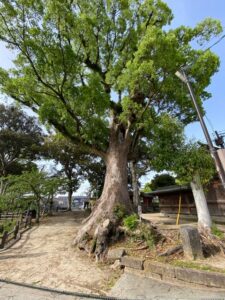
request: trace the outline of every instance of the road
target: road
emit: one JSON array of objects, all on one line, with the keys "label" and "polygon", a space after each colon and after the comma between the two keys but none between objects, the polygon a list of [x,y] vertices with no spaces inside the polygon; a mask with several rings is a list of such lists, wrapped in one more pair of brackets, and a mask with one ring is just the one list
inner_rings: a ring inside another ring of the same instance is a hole
[{"label": "road", "polygon": [[169,283],[158,280],[136,275],[131,273],[125,272],[121,277],[116,283],[109,293],[111,296],[131,299],[142,300],[185,300],[208,300],[212,299],[217,300],[225,300],[225,291],[219,291],[214,289],[208,288],[197,288],[190,285],[179,285],[176,283]]},{"label": "road", "polygon": [[[0,282],[0,300],[54,300],[82,300],[87,299],[87,298],[75,296],[65,295],[57,293],[49,292],[36,289],[28,288],[19,286],[12,284],[8,284]],[[95,299],[93,298],[88,298],[91,299]]]}]

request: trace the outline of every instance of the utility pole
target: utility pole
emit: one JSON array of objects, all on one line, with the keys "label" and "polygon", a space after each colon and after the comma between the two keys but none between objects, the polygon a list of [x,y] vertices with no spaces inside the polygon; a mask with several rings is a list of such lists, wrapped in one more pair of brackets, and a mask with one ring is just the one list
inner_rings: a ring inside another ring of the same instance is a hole
[{"label": "utility pole", "polygon": [[212,156],[214,159],[216,167],[217,170],[223,186],[225,190],[225,171],[220,159],[220,158],[215,147],[214,147],[207,128],[200,110],[196,100],[196,98],[190,83],[188,80],[188,79],[184,70],[180,70],[182,71],[178,71],[175,73],[177,77],[187,85],[189,92],[195,108],[202,128],[210,151]]}]

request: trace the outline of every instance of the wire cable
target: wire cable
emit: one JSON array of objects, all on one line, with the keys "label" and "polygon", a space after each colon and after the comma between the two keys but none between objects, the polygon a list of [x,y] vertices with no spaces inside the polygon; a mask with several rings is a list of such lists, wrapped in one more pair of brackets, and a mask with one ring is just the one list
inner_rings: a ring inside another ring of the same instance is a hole
[{"label": "wire cable", "polygon": [[214,43],[203,51],[204,52],[208,51],[209,50],[213,47],[218,44],[225,38],[225,34]]}]

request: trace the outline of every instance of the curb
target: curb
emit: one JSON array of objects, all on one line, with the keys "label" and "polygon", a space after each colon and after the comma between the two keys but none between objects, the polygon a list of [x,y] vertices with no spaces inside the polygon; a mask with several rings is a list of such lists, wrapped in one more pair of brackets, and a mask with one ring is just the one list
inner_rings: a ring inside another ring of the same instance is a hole
[{"label": "curb", "polygon": [[188,283],[209,287],[225,289],[225,274],[217,272],[211,272],[186,268],[177,267],[162,263],[149,261],[140,260],[140,258],[124,256],[121,260],[121,265],[130,269],[135,269],[144,270],[140,272],[147,277],[156,278],[154,279],[169,281],[187,282]]}]

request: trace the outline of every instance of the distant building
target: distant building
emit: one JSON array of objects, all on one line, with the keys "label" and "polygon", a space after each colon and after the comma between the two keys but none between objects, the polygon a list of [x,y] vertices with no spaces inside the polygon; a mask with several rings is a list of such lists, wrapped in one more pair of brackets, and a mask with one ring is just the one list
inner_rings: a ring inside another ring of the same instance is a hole
[{"label": "distant building", "polygon": [[56,208],[63,210],[68,208],[68,196],[66,195],[56,195],[53,200],[53,205],[54,209],[58,209]]},{"label": "distant building", "polygon": [[89,197],[87,196],[73,196],[72,201],[72,209],[83,209],[84,207],[84,202],[89,200]]},{"label": "distant building", "polygon": [[[159,209],[161,213],[168,214],[177,214],[179,206],[179,199],[181,196],[181,214],[196,215],[196,208],[192,191],[191,187],[189,185],[185,185],[181,186],[171,186],[163,187],[149,193],[141,193],[142,203],[142,212],[154,212],[154,202],[158,197],[159,205]],[[211,216],[225,216],[225,192],[219,180],[215,180],[211,182],[205,190],[206,199]]]},{"label": "distant building", "polygon": [[[68,196],[64,194],[65,195],[59,194],[58,194],[54,197],[53,204],[54,209],[58,209],[63,210],[68,208]],[[73,196],[72,199],[72,209],[83,209],[84,207],[84,202],[90,199],[89,198],[88,196]]]}]

